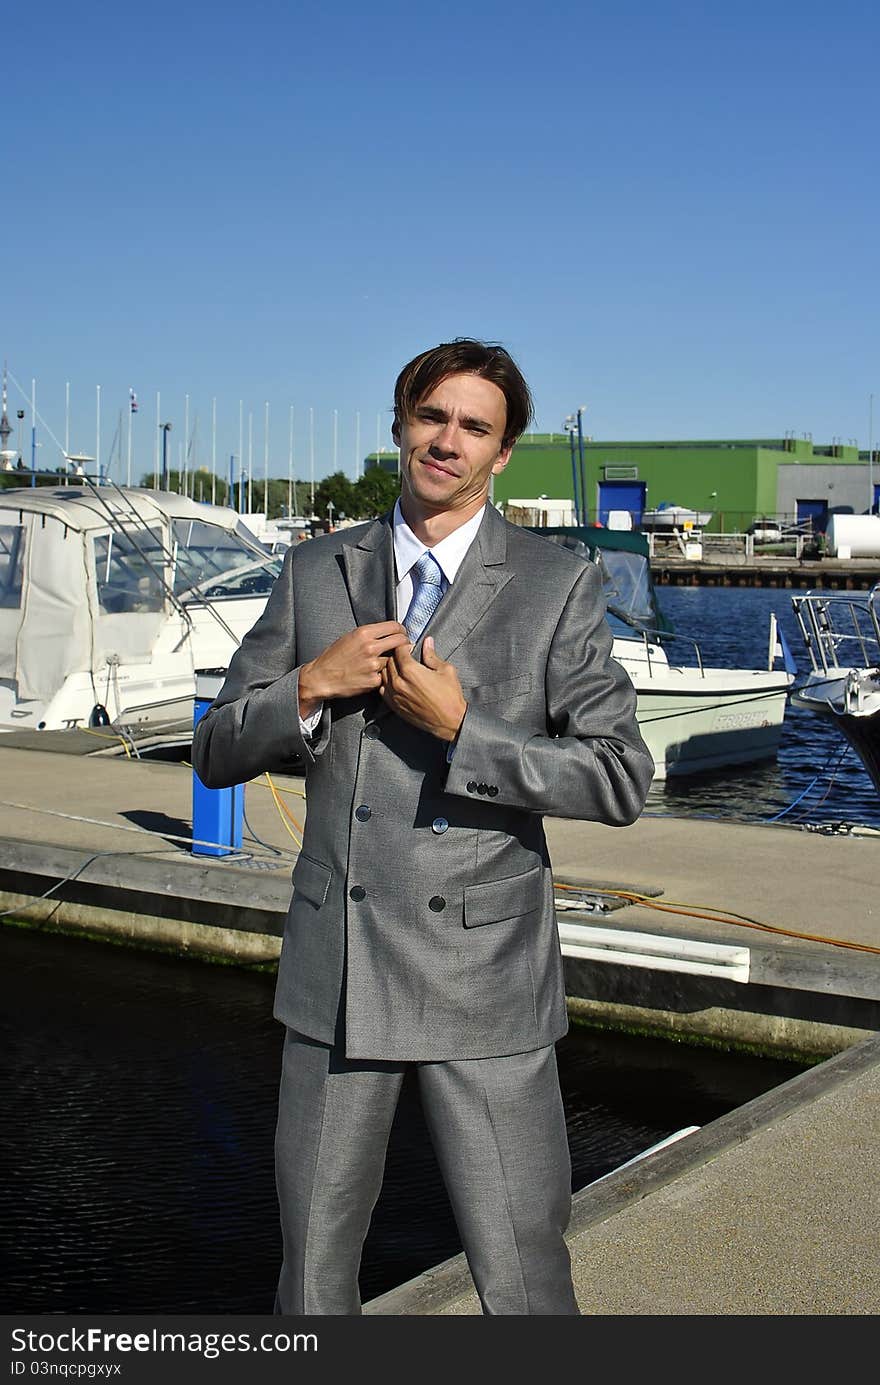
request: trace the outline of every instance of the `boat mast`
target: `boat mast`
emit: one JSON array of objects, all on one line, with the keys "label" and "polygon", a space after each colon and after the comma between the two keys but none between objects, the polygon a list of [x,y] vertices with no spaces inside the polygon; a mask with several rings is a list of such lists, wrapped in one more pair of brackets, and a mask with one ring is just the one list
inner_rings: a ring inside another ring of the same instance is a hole
[{"label": "boat mast", "polygon": [[9,447],[8,442],[10,436],[14,431],[8,419],[7,402],[7,369],[6,362],[4,362],[2,385],[2,415],[0,415],[0,469],[7,471],[15,471],[18,461],[18,453],[17,449]]}]

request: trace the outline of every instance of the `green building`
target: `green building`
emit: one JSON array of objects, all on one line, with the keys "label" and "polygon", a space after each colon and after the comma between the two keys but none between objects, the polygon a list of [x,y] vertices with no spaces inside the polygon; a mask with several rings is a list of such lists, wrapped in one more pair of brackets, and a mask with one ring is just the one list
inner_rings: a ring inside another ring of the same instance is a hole
[{"label": "green building", "polygon": [[[758,516],[774,517],[784,523],[802,523],[810,518],[821,529],[834,509],[861,513],[877,505],[880,489],[880,468],[875,451],[873,469],[856,446],[837,443],[817,446],[808,438],[742,440],[606,442],[584,439],[582,464],[576,434],[526,434],[516,445],[507,468],[493,480],[493,501],[500,506],[514,499],[575,501],[589,522],[607,523],[610,511],[628,511],[636,528],[644,511],[670,503],[712,515],[704,527],[709,532],[741,532]],[[396,452],[370,455],[365,463],[397,471],[398,458]]]},{"label": "green building", "polygon": [[493,499],[499,504],[514,497],[575,497],[591,521],[607,523],[610,510],[629,511],[637,528],[642,512],[669,503],[712,515],[704,528],[717,532],[742,531],[760,514],[792,523],[812,518],[821,522],[835,505],[865,511],[869,505],[867,457],[861,458],[856,447],[843,445],[815,446],[810,440],[791,437],[779,439],[698,441],[583,442],[583,465],[577,441],[557,435],[529,435],[518,444],[505,471],[495,479]]}]

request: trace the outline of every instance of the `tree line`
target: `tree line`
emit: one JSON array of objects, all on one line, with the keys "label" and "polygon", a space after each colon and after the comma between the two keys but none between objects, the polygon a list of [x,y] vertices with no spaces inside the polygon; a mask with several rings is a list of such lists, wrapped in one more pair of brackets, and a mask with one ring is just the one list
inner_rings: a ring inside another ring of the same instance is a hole
[{"label": "tree line", "polygon": [[[231,490],[227,481],[203,468],[182,474],[175,470],[169,470],[167,489],[188,495],[196,501],[228,505],[240,511],[266,513],[270,520],[298,514],[308,518],[328,519],[334,524],[343,519],[367,519],[390,510],[400,492],[399,476],[374,466],[353,483],[341,470],[315,483],[313,505],[310,483],[270,477],[268,481],[268,508],[266,504],[266,482],[255,478],[234,483]],[[153,472],[142,476],[141,485],[150,488],[159,488],[159,477]]]},{"label": "tree line", "polygon": [[[313,504],[310,483],[269,477],[267,508],[266,481],[254,479],[229,486],[228,481],[204,468],[183,472],[169,469],[166,489],[189,497],[198,502],[229,505],[236,510],[266,513],[271,520],[296,515],[338,523],[342,519],[367,519],[391,510],[400,491],[399,476],[377,466],[368,469],[357,481],[351,481],[341,470],[315,483]],[[0,472],[0,489],[31,484],[31,474],[25,480],[20,471]],[[58,472],[36,473],[34,483],[39,486],[57,486],[63,482]],[[152,489],[161,489],[161,474],[152,471],[141,476],[140,485]],[[67,479],[69,485],[85,485],[84,478],[71,474]]]}]

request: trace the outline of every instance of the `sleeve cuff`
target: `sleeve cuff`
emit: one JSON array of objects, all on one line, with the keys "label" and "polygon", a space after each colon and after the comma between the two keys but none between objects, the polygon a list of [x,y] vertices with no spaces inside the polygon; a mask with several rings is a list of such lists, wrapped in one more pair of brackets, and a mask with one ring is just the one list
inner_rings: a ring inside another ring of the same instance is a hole
[{"label": "sleeve cuff", "polygon": [[306,739],[311,739],[314,735],[318,728],[322,717],[324,708],[322,703],[315,711],[306,718],[299,717],[299,725],[302,736]]}]

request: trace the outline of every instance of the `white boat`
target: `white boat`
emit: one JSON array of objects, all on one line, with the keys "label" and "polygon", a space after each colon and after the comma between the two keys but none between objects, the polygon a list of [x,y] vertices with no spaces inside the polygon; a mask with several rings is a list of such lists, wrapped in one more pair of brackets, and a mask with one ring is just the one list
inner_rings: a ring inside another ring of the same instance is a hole
[{"label": "white boat", "polygon": [[132,728],[192,721],[196,669],[224,667],[262,610],[282,560],[269,555],[229,508],[198,503],[174,493],[85,483],[0,489],[0,731],[55,730],[112,724]]},{"label": "white boat", "polygon": [[637,716],[640,732],[653,756],[656,780],[705,772],[774,759],[779,749],[789,690],[794,680],[793,668],[775,668],[777,644],[775,622],[771,620],[768,644],[768,666],[764,669],[705,666],[698,643],[669,629],[659,608],[651,574],[647,539],[640,534],[610,531],[599,526],[534,530],[597,563],[601,569],[613,638],[613,657],[627,670],[637,692]]},{"label": "white boat", "polygon": [[864,594],[814,591],[791,598],[812,667],[804,682],[792,690],[792,700],[795,704],[832,721],[857,752],[876,789],[880,792],[880,583]]},{"label": "white boat", "polygon": [[643,531],[672,533],[676,529],[683,531],[687,529],[702,529],[712,520],[713,512],[700,511],[668,502],[663,502],[656,508],[643,511],[640,521],[640,527]]},{"label": "white boat", "polygon": [[264,512],[238,512],[241,522],[266,551],[272,554],[283,554],[292,543],[311,536],[311,523],[305,516],[294,516],[287,518],[269,519]]}]

